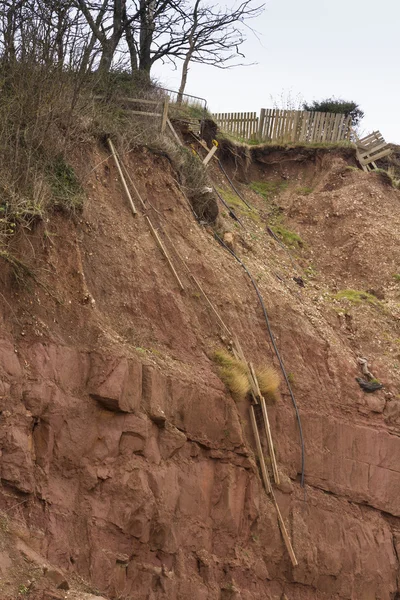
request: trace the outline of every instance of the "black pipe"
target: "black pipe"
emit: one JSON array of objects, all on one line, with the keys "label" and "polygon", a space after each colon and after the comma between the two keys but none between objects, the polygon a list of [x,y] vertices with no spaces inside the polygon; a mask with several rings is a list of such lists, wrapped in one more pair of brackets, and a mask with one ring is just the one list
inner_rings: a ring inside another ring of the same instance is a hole
[{"label": "black pipe", "polygon": [[305,472],[305,450],[304,439],[300,416],[298,408],[283,362],[276,344],[270,324],[269,319],[262,296],[251,274],[244,263],[241,260],[235,253],[235,252],[228,247],[216,233],[214,235],[217,240],[237,261],[243,268],[250,279],[253,286],[256,292],[263,311],[269,334],[275,353],[277,357],[286,383],[288,388],[295,411],[298,424],[301,446],[301,452],[302,456],[301,461],[302,465],[301,480],[301,487],[305,486],[304,480]]}]

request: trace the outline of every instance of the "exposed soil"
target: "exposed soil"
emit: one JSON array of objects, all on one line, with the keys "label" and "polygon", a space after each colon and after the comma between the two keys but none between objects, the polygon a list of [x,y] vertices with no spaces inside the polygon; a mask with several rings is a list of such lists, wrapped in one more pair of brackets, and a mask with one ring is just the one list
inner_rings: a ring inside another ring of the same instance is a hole
[{"label": "exposed soil", "polygon": [[[228,600],[232,599],[309,600],[391,600],[399,595],[400,507],[400,283],[400,193],[378,175],[354,170],[354,156],[348,151],[305,150],[253,152],[251,163],[225,156],[224,165],[253,210],[235,199],[233,207],[245,227],[234,222],[222,207],[216,228],[221,236],[230,232],[230,242],[258,283],[299,406],[306,444],[305,490],[300,487],[301,457],[297,424],[288,392],[282,383],[280,402],[269,411],[283,484],[275,491],[300,565],[292,567],[280,533],[275,510],[260,481],[248,419],[248,401],[236,404],[224,387],[211,356],[214,349],[228,344],[229,337],[182,263],[181,256],[253,363],[277,363],[256,294],[241,266],[215,240],[212,229],[198,225],[178,185],[170,161],[143,148],[125,156],[131,174],[148,206],[133,218],[112,162],[101,149],[85,150],[76,165],[88,195],[83,213],[73,219],[58,213],[31,232],[18,232],[9,249],[33,270],[17,282],[10,263],[0,263],[0,412],[1,470],[0,507],[8,523],[0,550],[1,598],[93,600],[92,594],[115,600]],[[362,375],[356,358],[366,356],[371,372],[385,387],[374,394],[365,394],[354,379]],[[147,213],[161,236],[184,287],[182,292],[146,223]],[[287,251],[266,229],[297,233],[302,240]],[[209,168],[212,181],[226,194],[233,192],[214,162]],[[268,183],[265,198],[254,192],[254,182]],[[61,579],[68,582],[69,590],[59,589]],[[48,578],[51,568],[60,575]]]}]

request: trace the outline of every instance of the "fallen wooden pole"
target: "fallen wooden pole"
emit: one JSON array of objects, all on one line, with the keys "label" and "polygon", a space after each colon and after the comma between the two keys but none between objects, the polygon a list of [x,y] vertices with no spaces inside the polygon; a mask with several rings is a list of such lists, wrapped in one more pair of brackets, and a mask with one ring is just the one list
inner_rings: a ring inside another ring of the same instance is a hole
[{"label": "fallen wooden pole", "polygon": [[265,488],[268,494],[272,493],[272,489],[268,472],[265,462],[258,430],[255,416],[254,407],[252,404],[250,407],[250,415],[253,432],[255,438],[260,464],[261,471]]},{"label": "fallen wooden pole", "polygon": [[155,240],[161,251],[165,257],[174,276],[177,281],[180,288],[183,292],[184,287],[175,269],[161,240],[153,226],[149,218],[146,215],[146,219],[150,228],[152,234]]},{"label": "fallen wooden pole", "polygon": [[142,197],[132,179],[129,173],[127,168],[122,160],[119,156],[120,162],[130,183],[135,192],[135,193],[141,204],[144,210],[145,208],[146,210],[146,206],[144,201]]},{"label": "fallen wooden pole", "polygon": [[260,401],[263,417],[265,429],[271,461],[274,478],[276,484],[279,485],[280,483],[280,478],[276,460],[273,442],[270,427],[266,404],[264,397],[260,395]]},{"label": "fallen wooden pole", "polygon": [[219,314],[217,310],[202,287],[200,283],[190,270],[184,259],[178,251],[176,247],[173,243],[167,232],[163,229],[165,235],[168,240],[173,248],[178,257],[184,266],[188,274],[192,279],[204,297],[210,307],[216,316],[220,324],[227,334],[231,337],[233,337],[229,329]]},{"label": "fallen wooden pole", "polygon": [[298,562],[292,546],[290,538],[288,533],[281,513],[273,491],[271,491],[272,498],[277,512],[278,520],[283,538],[289,554],[293,566],[297,566]]},{"label": "fallen wooden pole", "polygon": [[134,204],[121,168],[114,146],[110,138],[108,138],[108,144],[112,154],[115,163],[127,197],[129,201],[133,214],[136,215],[137,211]]},{"label": "fallen wooden pole", "polygon": [[178,135],[169,118],[167,116],[167,121],[166,119],[167,124],[171,131],[175,139],[180,146],[184,146],[183,145]]}]

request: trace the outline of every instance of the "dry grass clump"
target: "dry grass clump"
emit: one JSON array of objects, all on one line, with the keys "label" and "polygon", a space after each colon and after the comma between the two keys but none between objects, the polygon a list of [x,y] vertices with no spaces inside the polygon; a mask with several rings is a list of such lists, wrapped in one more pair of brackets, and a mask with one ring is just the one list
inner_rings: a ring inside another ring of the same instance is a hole
[{"label": "dry grass clump", "polygon": [[[251,390],[251,387],[247,365],[242,361],[237,359],[228,352],[222,349],[214,351],[213,357],[215,361],[219,366],[219,375],[231,393],[235,400],[240,401],[244,400]],[[275,403],[278,398],[278,391],[280,380],[278,373],[273,367],[267,366],[261,366],[255,370],[257,380],[261,393],[269,404]]]},{"label": "dry grass clump", "polygon": [[267,402],[273,404],[277,402],[278,396],[278,391],[280,383],[280,378],[278,373],[274,367],[268,366],[257,368],[255,372],[258,383],[261,393],[265,398]]},{"label": "dry grass clump", "polygon": [[219,367],[219,375],[231,393],[235,400],[239,401],[244,400],[247,395],[250,391],[250,383],[246,365],[241,361],[232,356],[231,354],[224,350],[220,349],[215,351],[213,356]]}]

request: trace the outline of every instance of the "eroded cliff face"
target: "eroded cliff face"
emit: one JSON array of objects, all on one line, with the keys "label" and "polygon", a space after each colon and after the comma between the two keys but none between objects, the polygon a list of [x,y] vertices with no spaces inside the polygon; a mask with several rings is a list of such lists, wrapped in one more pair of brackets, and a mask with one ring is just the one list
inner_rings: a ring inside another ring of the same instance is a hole
[{"label": "eroded cliff face", "polygon": [[[236,249],[258,280],[300,409],[306,446],[306,487],[299,486],[300,452],[298,429],[290,398],[282,384],[280,402],[269,411],[282,483],[275,491],[299,564],[293,568],[281,536],[274,506],[261,485],[248,418],[248,403],[235,403],[220,380],[210,356],[213,349],[227,342],[214,315],[175,254],[176,247],[253,363],[275,362],[256,297],[242,270],[205,229],[198,226],[177,186],[168,160],[143,150],[130,155],[130,171],[148,204],[148,214],[169,233],[165,241],[186,289],[181,293],[149,231],[142,213],[132,218],[114,171],[100,151],[86,157],[88,199],[82,216],[73,223],[60,214],[30,233],[17,235],[10,250],[34,268],[36,276],[16,285],[9,264],[1,264],[0,325],[1,508],[12,524],[12,531],[48,563],[62,570],[69,582],[80,576],[107,598],[141,600],[318,599],[387,600],[399,597],[400,505],[400,334],[399,317],[400,285],[394,277],[400,266],[400,195],[377,176],[348,170],[345,157],[320,151],[307,158],[301,155],[260,156],[237,184],[257,211],[240,214],[246,228],[237,231],[222,215],[220,229],[232,228]],[[274,200],[284,213],[286,226],[299,232],[306,245],[296,253],[296,265],[265,229],[271,206],[244,185],[251,180],[285,181],[290,185]],[[372,372],[386,385],[383,390],[367,396],[354,381],[360,374],[357,356],[368,356]],[[377,303],[362,299],[358,304],[334,298],[338,291],[349,288],[377,293]],[[6,559],[2,564],[2,598],[16,598],[17,582]],[[58,598],[45,591],[32,575],[29,598]],[[221,187],[227,183],[216,171],[211,174]],[[303,289],[292,278],[301,274],[306,281]],[[309,186],[311,193],[296,192],[300,186]]]}]

